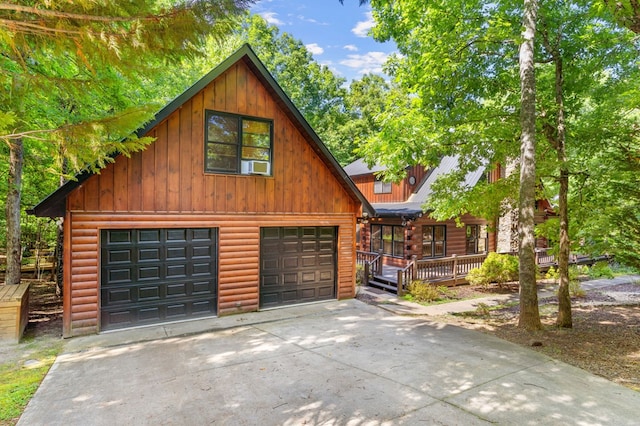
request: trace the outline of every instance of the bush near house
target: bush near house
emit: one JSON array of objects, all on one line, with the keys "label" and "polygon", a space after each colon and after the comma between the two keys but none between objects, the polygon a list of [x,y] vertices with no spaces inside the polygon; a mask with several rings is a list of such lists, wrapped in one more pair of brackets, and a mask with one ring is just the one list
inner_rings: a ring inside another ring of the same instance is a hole
[{"label": "bush near house", "polygon": [[514,281],[518,279],[519,262],[517,257],[506,254],[500,254],[492,252],[487,257],[480,268],[475,268],[470,270],[467,276],[467,280],[474,285],[480,285],[487,286],[492,283],[496,283],[500,285],[510,281]]},{"label": "bush near house", "polygon": [[407,290],[412,297],[412,300],[418,302],[431,302],[439,299],[441,295],[439,289],[435,286],[427,282],[425,282],[418,280],[416,280],[411,282],[408,286]]}]

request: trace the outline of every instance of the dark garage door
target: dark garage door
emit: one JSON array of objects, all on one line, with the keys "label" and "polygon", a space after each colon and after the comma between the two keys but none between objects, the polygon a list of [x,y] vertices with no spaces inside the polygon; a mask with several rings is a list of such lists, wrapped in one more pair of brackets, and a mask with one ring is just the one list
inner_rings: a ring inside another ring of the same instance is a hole
[{"label": "dark garage door", "polygon": [[270,227],[261,229],[261,260],[260,307],[265,308],[331,299],[335,299],[336,289],[336,227]]},{"label": "dark garage door", "polygon": [[202,229],[154,229],[102,230],[101,235],[101,329],[106,330],[150,324],[216,314],[217,304],[217,229]]}]

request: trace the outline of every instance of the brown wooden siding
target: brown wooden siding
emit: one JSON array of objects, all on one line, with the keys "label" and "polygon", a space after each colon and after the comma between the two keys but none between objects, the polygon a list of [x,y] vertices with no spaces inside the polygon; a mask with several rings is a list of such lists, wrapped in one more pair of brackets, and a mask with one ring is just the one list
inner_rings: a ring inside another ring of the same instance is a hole
[{"label": "brown wooden siding", "polygon": [[68,216],[71,234],[70,242],[75,248],[70,255],[71,267],[66,269],[65,292],[65,302],[69,304],[69,309],[65,309],[64,332],[65,337],[99,332],[99,285],[100,281],[99,236],[101,229],[158,228],[185,228],[206,227],[219,229],[218,315],[224,315],[257,310],[259,301],[259,267],[260,227],[275,226],[334,226],[338,228],[337,261],[337,297],[341,299],[354,297],[355,249],[355,214],[291,215],[232,215],[174,214],[120,214],[76,213]]},{"label": "brown wooden siding", "polygon": [[[391,193],[381,194],[374,194],[374,188],[375,176],[372,174],[352,176],[352,179],[365,198],[371,203],[378,203],[401,202],[406,201],[410,196],[414,192],[419,188],[422,181],[426,177],[426,172],[424,166],[412,166],[407,172],[407,177],[398,183],[393,183]],[[416,179],[416,185],[409,185],[409,177],[413,175]]]},{"label": "brown wooden siding", "polygon": [[[147,149],[128,158],[121,156],[97,175],[91,177],[69,196],[69,206],[72,211],[133,212],[207,212],[228,213],[241,212],[262,213],[353,212],[357,203],[307,142],[296,127],[251,71],[242,63],[238,63],[187,102],[178,110],[154,128],[150,135],[158,139]],[[204,174],[204,109],[250,115],[274,120],[273,177],[211,174]]]}]

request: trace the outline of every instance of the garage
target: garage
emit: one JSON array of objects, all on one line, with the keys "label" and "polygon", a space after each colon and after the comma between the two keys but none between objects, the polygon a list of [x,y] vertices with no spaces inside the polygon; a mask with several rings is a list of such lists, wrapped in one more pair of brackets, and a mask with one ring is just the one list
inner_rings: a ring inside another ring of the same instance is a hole
[{"label": "garage", "polygon": [[145,229],[101,230],[101,330],[108,330],[215,315],[217,307],[217,230],[213,228],[182,228],[178,229]]},{"label": "garage", "polygon": [[337,232],[335,227],[267,227],[261,229],[260,256],[261,261],[260,278],[260,309],[269,308],[311,302],[336,299],[336,239]]}]

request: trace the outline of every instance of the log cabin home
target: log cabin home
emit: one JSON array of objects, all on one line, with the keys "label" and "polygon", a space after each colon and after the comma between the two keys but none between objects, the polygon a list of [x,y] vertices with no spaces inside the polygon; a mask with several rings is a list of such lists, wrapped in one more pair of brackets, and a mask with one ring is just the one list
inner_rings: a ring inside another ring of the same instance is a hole
[{"label": "log cabin home", "polygon": [[[385,182],[377,176],[386,169],[380,165],[368,166],[362,158],[346,166],[345,170],[375,210],[374,216],[359,220],[357,234],[359,250],[374,253],[381,253],[384,265],[403,268],[413,259],[433,259],[457,256],[484,254],[492,251],[505,252],[517,251],[513,244],[517,228],[510,226],[510,217],[500,219],[506,223],[502,227],[488,220],[466,214],[459,219],[463,226],[458,226],[454,218],[444,221],[437,221],[430,216],[423,206],[432,192],[432,185],[438,177],[456,170],[458,159],[454,156],[444,156],[436,167],[429,169],[419,165],[407,167],[407,177],[398,183]],[[464,185],[472,188],[482,179],[496,180],[505,172],[499,165],[490,171],[483,167],[466,175]],[[551,207],[547,200],[539,200],[536,205],[536,223],[542,223],[551,213]],[[539,247],[546,247],[546,240],[540,239],[536,242]]]},{"label": "log cabin home", "polygon": [[249,312],[290,305],[355,297],[356,218],[373,212],[370,205],[248,45],[244,46],[159,112],[153,121],[136,132],[140,136],[152,136],[156,141],[129,158],[119,155],[98,174],[83,172],[36,205],[30,212],[40,217],[64,217],[63,294],[63,336],[67,337],[166,322]]}]

